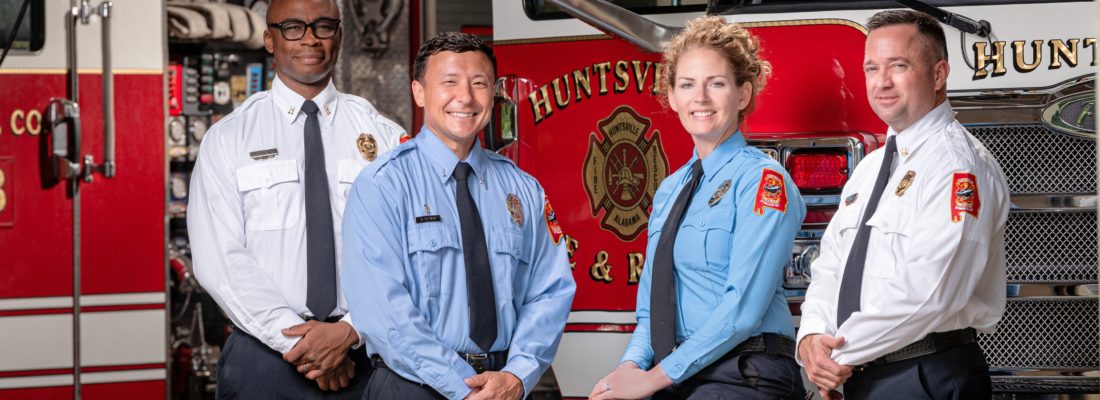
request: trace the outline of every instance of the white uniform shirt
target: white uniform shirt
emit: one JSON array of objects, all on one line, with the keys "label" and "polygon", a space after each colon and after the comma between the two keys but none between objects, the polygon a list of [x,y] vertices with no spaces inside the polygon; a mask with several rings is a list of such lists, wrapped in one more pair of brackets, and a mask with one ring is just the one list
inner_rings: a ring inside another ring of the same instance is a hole
[{"label": "white uniform shirt", "polygon": [[[837,303],[846,260],[854,241],[863,209],[867,206],[884,154],[882,149],[873,152],[858,165],[842,192],[840,205],[822,238],[820,257],[811,265],[812,279],[803,304],[798,341],[811,334],[822,333],[846,338],[846,343],[833,351],[832,358],[841,365],[860,365],[920,340],[929,334],[971,327],[983,332],[993,332],[1000,320],[1006,305],[1005,228],[1010,203],[1008,186],[1001,167],[986,149],[958,122],[946,101],[901,133],[890,129],[887,135],[896,135],[898,152],[892,173],[873,217],[867,223],[871,228],[862,286],[860,311],[853,313],[843,326],[837,327]],[[976,181],[977,193],[967,198],[968,181]],[[905,176],[912,170],[909,186],[903,190]]]},{"label": "white uniform shirt", "polygon": [[[277,351],[285,353],[295,346],[299,337],[285,337],[279,330],[304,322],[302,315],[311,315],[306,305],[307,290],[306,229],[304,195],[304,126],[307,115],[299,110],[306,99],[275,78],[271,90],[253,95],[236,110],[211,127],[204,138],[192,176],[188,209],[188,227],[196,277],[235,324]],[[338,92],[331,82],[312,100],[317,104],[333,215],[337,274],[340,274],[341,223],[348,191],[361,169],[370,163],[357,144],[362,133],[372,136],[378,156],[397,146],[405,131],[395,123],[380,115],[370,103],[359,97]],[[332,315],[342,315],[350,323],[343,294],[338,292],[338,304]],[[265,158],[256,153],[272,149],[278,152],[273,157]]]}]

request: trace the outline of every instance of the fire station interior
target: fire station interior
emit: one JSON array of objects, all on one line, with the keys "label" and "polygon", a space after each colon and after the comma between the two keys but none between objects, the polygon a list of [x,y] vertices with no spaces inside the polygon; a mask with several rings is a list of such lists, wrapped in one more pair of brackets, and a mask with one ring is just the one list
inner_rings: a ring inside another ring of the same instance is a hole
[{"label": "fire station interior", "polygon": [[[234,329],[233,324],[194,276],[187,226],[189,182],[205,133],[210,127],[242,105],[251,95],[270,89],[275,74],[273,57],[263,47],[264,20],[270,0],[156,0],[164,23],[155,25],[163,31],[149,34],[161,34],[164,39],[164,69],[147,75],[163,74],[164,144],[164,226],[163,241],[166,267],[161,305],[166,316],[162,332],[167,346],[165,360],[141,365],[164,371],[161,380],[165,397],[175,400],[215,399],[217,384],[218,360],[227,339]],[[0,80],[0,318],[36,317],[39,311],[60,314],[77,312],[76,322],[54,325],[73,331],[66,338],[75,344],[64,350],[76,354],[73,358],[79,360],[81,336],[79,327],[83,320],[80,316],[79,274],[46,296],[24,288],[11,289],[22,284],[3,283],[4,267],[12,267],[4,259],[13,257],[2,250],[16,249],[23,243],[33,244],[35,249],[50,248],[41,243],[51,238],[31,239],[3,234],[27,226],[27,215],[52,213],[51,205],[31,208],[23,195],[30,191],[21,185],[16,193],[15,179],[22,183],[32,181],[34,189],[60,191],[69,200],[81,201],[77,194],[81,179],[89,185],[93,177],[99,182],[109,178],[106,171],[113,171],[114,163],[96,154],[97,164],[87,160],[88,168],[81,169],[79,159],[72,165],[56,162],[60,154],[79,153],[80,138],[66,140],[54,132],[80,130],[75,104],[51,99],[44,103],[22,106],[15,98],[48,86],[24,85],[18,91],[4,86],[3,82],[13,82],[34,69],[19,63],[26,59],[46,54],[50,60],[62,60],[45,68],[51,88],[80,87],[87,97],[104,86],[99,82],[101,71],[83,65],[71,68],[72,74],[85,81],[82,85],[71,82],[73,78],[58,71],[67,59],[66,55],[42,50],[51,43],[64,45],[66,33],[74,27],[68,25],[63,30],[48,19],[55,16],[46,11],[64,8],[50,2],[73,4],[72,12],[86,13],[94,26],[98,15],[110,15],[110,0],[0,0]],[[1075,259],[1071,271],[1050,279],[1036,279],[1044,285],[1017,285],[1014,289],[1032,297],[1010,304],[1019,313],[1028,312],[1028,318],[1017,316],[1008,325],[1011,336],[983,337],[983,345],[1025,350],[1031,354],[1046,355],[1039,364],[1019,361],[1022,357],[1006,352],[996,354],[991,364],[1001,363],[1015,368],[1014,373],[1042,380],[1049,377],[1047,369],[1072,370],[1073,377],[1087,377],[1089,383],[1100,382],[1100,349],[1091,349],[1094,355],[1082,354],[1081,347],[1094,347],[1100,335],[1097,325],[1096,264],[1096,222],[1081,215],[1094,216],[1092,209],[1070,214],[1059,208],[1048,215],[1024,210],[1014,214],[1018,225],[1010,225],[1008,235],[1058,243],[1057,249],[1037,245],[1029,249],[1034,256],[1010,255],[1009,259],[1036,271],[1049,265],[1048,259],[1060,257]],[[458,31],[479,35],[492,45],[494,25],[495,4],[502,0],[337,0],[341,10],[342,44],[333,79],[339,91],[367,98],[382,114],[401,125],[408,133],[415,133],[420,127],[423,117],[414,103],[409,89],[412,63],[421,42],[441,32]],[[7,335],[0,328],[0,399],[8,398],[4,390],[11,390],[13,398],[80,398],[80,392],[68,389],[59,397],[43,388],[73,386],[73,378],[47,381],[45,376],[75,375],[79,383],[80,361],[74,370],[70,361],[68,368],[44,363],[27,373],[19,362],[4,364],[3,359],[25,357],[14,348],[5,346],[5,341],[15,337],[15,333]],[[655,13],[661,21],[673,20],[677,13],[700,12],[707,9],[722,12],[758,5],[779,9],[791,3],[800,10],[815,8],[814,2],[778,0],[607,0],[638,13]],[[1012,174],[1027,175],[1026,160],[1039,157],[1021,149],[1018,143],[998,141],[1001,127],[975,123],[974,134],[984,140],[990,138],[989,146],[997,157],[1015,158],[1005,164]],[[1100,399],[1100,388],[1065,385],[1065,392],[1051,393],[1045,392],[1051,385],[1038,389],[1022,385],[1014,387],[1002,387],[995,399]],[[795,243],[795,250],[803,253],[792,260],[786,282],[796,282],[797,289],[786,288],[795,309],[809,281],[809,264],[817,254],[817,245],[807,244],[818,238],[799,237]],[[39,171],[12,171],[20,156],[13,156],[3,147],[19,138],[36,140],[32,145],[20,144],[35,151],[54,151],[47,162],[41,162],[42,183],[37,180]],[[1063,152],[1096,154],[1094,123],[1092,137],[1085,139],[1060,137],[1059,141],[1037,151],[1044,157]],[[544,0],[513,0],[524,5],[528,17],[540,21],[572,18]],[[80,260],[80,214],[75,212],[56,219],[77,227],[61,229],[51,224],[39,231],[57,229],[66,234],[75,229],[76,244],[67,241],[66,246],[78,249],[75,254],[64,254],[63,266],[67,268],[71,259]],[[563,398],[554,371],[550,369],[528,398],[538,400]],[[1038,335],[1029,335],[1029,331],[1042,331],[1051,325],[1066,325],[1072,343],[1047,343]],[[483,140],[492,148],[496,136],[488,137],[493,129],[519,129],[508,125],[509,121],[500,122],[504,127],[493,125],[502,114],[518,122],[517,109],[497,109]],[[1060,192],[1074,192],[1064,199],[1085,198],[1080,192],[1087,193],[1093,203],[1081,206],[1095,208],[1096,178],[1091,176],[1082,184]],[[1066,161],[1070,165],[1048,168],[1042,172],[1095,168],[1095,159]],[[126,307],[125,299],[122,306],[109,302],[92,304],[91,310],[103,314],[117,310],[110,307]],[[555,82],[551,94],[558,90],[556,76],[539,83],[549,111],[551,101],[545,88],[551,79]],[[751,142],[776,159],[778,153],[770,142]],[[1018,190],[1026,192],[1043,192],[1048,187],[1062,188],[1058,182],[1039,182],[1034,190]],[[127,114],[127,99],[118,99],[113,104],[115,114]],[[44,305],[30,311],[20,304],[28,302],[23,298],[38,298]],[[85,115],[99,113],[99,103],[92,102],[81,111]],[[982,107],[982,97],[966,98],[972,110]],[[578,280],[588,277],[579,261],[574,274]],[[93,367],[88,372],[105,374],[126,372]],[[11,275],[32,276],[33,267],[24,267]],[[141,2],[146,0],[115,0],[116,6]],[[65,14],[73,26],[89,23]],[[840,164],[847,167],[849,159],[829,153]],[[110,298],[111,285],[106,290],[92,301]],[[61,123],[55,123],[50,131],[49,114],[59,116]],[[81,57],[100,50],[81,46]],[[116,48],[114,52],[142,52],[140,48]],[[93,126],[97,129],[109,130],[107,122],[96,122]],[[560,104],[555,121],[567,119]],[[1047,231],[1044,224],[1060,224],[1063,228]],[[119,201],[105,207],[125,208],[127,203]],[[576,104],[581,102],[581,89],[576,85]],[[606,325],[618,329],[634,321]],[[31,256],[21,257],[17,261],[30,265]],[[66,173],[73,183],[58,183]],[[99,27],[93,29],[81,35],[98,35]],[[1064,306],[1066,296],[1071,296],[1072,308]],[[950,5],[949,1],[930,1],[939,6]],[[1056,379],[1042,382],[1056,386],[1062,383]],[[581,65],[573,74],[588,70],[588,65]],[[1079,291],[1071,293],[1043,292],[1049,287],[1053,291]],[[88,388],[89,397],[96,397],[93,385]],[[1094,84],[1089,80],[1087,90],[1095,92]],[[525,101],[529,93],[523,93],[516,101]],[[18,220],[14,211],[17,201],[20,207]],[[1069,362],[1058,358],[1066,354],[1072,356]],[[125,84],[115,83],[119,90],[127,90]],[[818,221],[822,231],[829,220]],[[94,194],[97,186],[89,186],[93,189],[81,189]],[[54,336],[44,335],[42,341],[53,340]],[[515,39],[509,44],[523,43],[525,39]],[[136,308],[148,306],[135,300]],[[127,230],[125,226],[114,226],[114,230]],[[61,301],[66,295],[78,299]],[[159,147],[144,150],[159,153]],[[77,266],[73,271],[79,271],[80,261],[73,261]],[[16,343],[31,343],[21,337]],[[875,7],[856,5],[852,9]],[[1005,129],[1033,129],[1029,126]],[[839,196],[838,190],[825,194]],[[622,74],[625,83],[627,73],[624,67]],[[85,37],[79,43],[87,44],[89,39]],[[97,81],[88,87],[87,79]],[[879,3],[883,2],[863,1],[853,3]],[[642,83],[638,83],[638,92],[642,93]],[[538,92],[530,90],[532,100]],[[105,34],[103,42],[112,43]],[[578,111],[581,106],[575,106],[570,112]],[[76,286],[73,293],[66,285]],[[103,148],[109,142],[104,135]],[[813,159],[812,163],[819,164],[821,159]],[[1025,366],[1016,369],[1018,361]],[[14,78],[5,81],[5,74]],[[567,91],[565,104],[570,103]],[[586,126],[583,134],[592,128]],[[22,378],[19,384],[11,383]],[[1017,270],[1017,275],[1027,275]],[[14,62],[14,66],[4,64]]]}]

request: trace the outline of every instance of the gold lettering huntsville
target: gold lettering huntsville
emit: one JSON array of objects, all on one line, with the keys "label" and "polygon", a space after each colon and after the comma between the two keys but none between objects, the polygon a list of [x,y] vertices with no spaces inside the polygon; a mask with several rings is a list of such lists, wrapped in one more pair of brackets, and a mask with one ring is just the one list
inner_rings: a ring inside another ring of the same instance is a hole
[{"label": "gold lettering huntsville", "polygon": [[632,252],[627,254],[629,275],[628,284],[636,284],[639,282],[643,268],[644,262],[644,253],[638,252]]},{"label": "gold lettering huntsville", "polygon": [[[633,85],[639,94],[645,93],[648,87],[650,93],[656,95],[660,93],[660,81],[663,75],[663,65],[657,62],[640,60],[618,60],[613,62],[607,61],[584,66],[565,73],[551,80],[549,84],[543,85],[529,95],[532,116],[536,125],[549,118],[555,110],[563,110],[573,103],[578,103],[585,99],[591,99],[594,95],[623,94]],[[599,90],[594,94],[593,86],[598,84]]]},{"label": "gold lettering huntsville", "polygon": [[[971,79],[976,80],[1002,76],[1007,73],[1006,64],[1010,60],[1015,71],[1019,73],[1028,73],[1038,69],[1046,60],[1047,70],[1053,70],[1061,68],[1065,65],[1071,68],[1077,67],[1080,62],[1080,53],[1091,48],[1089,53],[1092,57],[1089,66],[1096,66],[1096,59],[1095,38],[1070,38],[1066,39],[1034,40],[1029,42],[1024,40],[1016,40],[1011,42],[1011,57],[1005,53],[1008,42],[1004,41],[989,42],[977,42],[973,44],[975,73]],[[992,71],[988,70],[992,64]]]},{"label": "gold lettering huntsville", "polygon": [[594,280],[609,283],[614,279],[610,276],[611,265],[607,263],[609,257],[606,251],[601,250],[596,254],[594,263],[590,268],[590,275]]}]

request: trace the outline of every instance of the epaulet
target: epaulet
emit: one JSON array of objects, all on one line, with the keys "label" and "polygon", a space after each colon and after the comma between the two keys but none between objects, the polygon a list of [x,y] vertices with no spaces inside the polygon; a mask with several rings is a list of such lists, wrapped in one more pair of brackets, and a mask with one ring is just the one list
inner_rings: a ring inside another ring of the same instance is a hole
[{"label": "epaulet", "polygon": [[371,112],[372,116],[377,113],[376,108],[366,99],[356,95],[345,93],[339,92],[338,95],[340,99],[346,101],[351,104],[360,107],[365,111]]},{"label": "epaulet", "polygon": [[250,96],[230,113],[221,118],[208,129],[208,133],[215,133],[219,131],[222,126],[233,122],[242,115],[247,112],[259,102],[268,98],[270,94],[270,91],[261,91]]},{"label": "epaulet", "polygon": [[399,144],[397,147],[381,155],[368,166],[368,168],[374,168],[375,174],[382,169],[390,162],[408,153],[417,146],[415,141],[408,141]]},{"label": "epaulet", "polygon": [[487,150],[483,150],[487,158],[492,161],[505,164],[516,171],[520,177],[528,181],[528,183],[538,184],[538,181],[531,175],[522,169],[511,159],[505,156],[495,152]]}]

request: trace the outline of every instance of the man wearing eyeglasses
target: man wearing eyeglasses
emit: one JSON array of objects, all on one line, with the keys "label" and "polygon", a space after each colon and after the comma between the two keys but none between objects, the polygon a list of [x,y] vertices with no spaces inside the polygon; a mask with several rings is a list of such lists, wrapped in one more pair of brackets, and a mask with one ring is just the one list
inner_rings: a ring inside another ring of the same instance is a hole
[{"label": "man wearing eyeglasses", "polygon": [[405,131],[381,115],[366,99],[338,92],[331,80],[341,41],[340,13],[335,0],[281,0],[272,2],[267,13],[268,29],[264,32],[265,48],[274,55],[276,76],[269,91],[258,93],[208,130],[192,176],[188,221],[196,276],[236,326],[219,359],[218,398],[314,398],[359,399],[372,371],[358,334],[351,324],[345,300],[338,288],[341,221],[348,190],[361,169],[398,144]]}]

